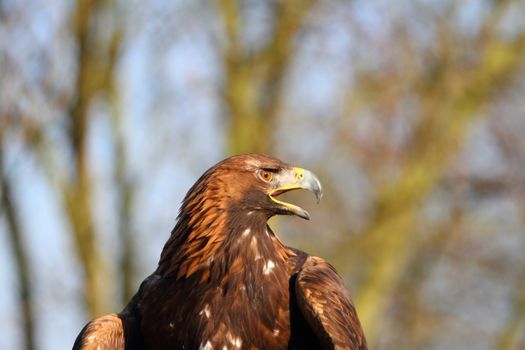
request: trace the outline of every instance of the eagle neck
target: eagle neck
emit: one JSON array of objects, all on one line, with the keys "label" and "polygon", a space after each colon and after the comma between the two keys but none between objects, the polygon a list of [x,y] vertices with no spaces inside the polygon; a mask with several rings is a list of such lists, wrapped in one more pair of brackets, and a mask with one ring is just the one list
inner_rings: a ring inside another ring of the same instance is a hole
[{"label": "eagle neck", "polygon": [[219,207],[211,207],[196,214],[188,215],[182,210],[177,223],[162,253],[157,272],[166,277],[175,277],[179,279],[196,279],[200,282],[220,283],[226,275],[244,275],[244,271],[251,268],[265,272],[283,263],[290,254],[288,250],[267,224],[267,217],[259,211],[239,210],[223,210]]},{"label": "eagle neck", "polygon": [[200,283],[209,282],[212,277],[218,282],[226,275],[241,269],[253,262],[268,262],[270,265],[285,260],[288,251],[267,225],[268,214],[259,208],[242,207],[237,205],[232,205],[231,195],[225,191],[226,186],[219,177],[210,182],[209,173],[205,173],[189,191],[182,204],[177,223],[162,252],[157,272],[164,277],[174,277],[178,279],[195,279]]}]

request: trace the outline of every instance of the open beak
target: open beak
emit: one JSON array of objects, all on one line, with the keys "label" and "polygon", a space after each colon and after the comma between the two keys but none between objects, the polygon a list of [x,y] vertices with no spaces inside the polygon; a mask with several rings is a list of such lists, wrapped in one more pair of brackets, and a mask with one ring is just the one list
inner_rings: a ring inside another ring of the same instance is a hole
[{"label": "open beak", "polygon": [[279,200],[275,198],[281,194],[292,190],[301,189],[305,189],[313,192],[316,197],[318,204],[322,196],[322,188],[319,180],[313,173],[305,169],[295,167],[282,171],[274,177],[276,187],[269,193],[269,197],[276,203],[280,205],[283,212],[283,214],[296,215],[304,219],[309,220],[310,216],[308,212],[296,205]]}]

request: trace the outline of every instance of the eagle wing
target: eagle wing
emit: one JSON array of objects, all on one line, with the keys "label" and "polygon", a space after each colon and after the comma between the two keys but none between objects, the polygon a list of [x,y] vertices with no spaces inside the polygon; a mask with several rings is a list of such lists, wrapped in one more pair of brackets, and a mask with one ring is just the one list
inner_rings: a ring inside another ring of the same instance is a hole
[{"label": "eagle wing", "polygon": [[100,350],[108,350],[112,349],[117,350],[131,350],[142,349],[143,343],[140,327],[140,314],[138,310],[141,298],[145,288],[155,281],[156,276],[152,275],[145,279],[140,286],[139,290],[120,314],[110,314],[96,318],[88,323],[81,331],[77,337],[73,346],[73,350],[89,350],[93,349]]},{"label": "eagle wing", "polygon": [[82,330],[78,336],[73,346],[73,350],[108,349],[125,350],[125,338],[123,322],[117,314],[109,314],[95,319],[88,323]]},{"label": "eagle wing", "polygon": [[367,343],[359,320],[351,299],[342,279],[331,265],[321,258],[309,256],[299,271],[295,283],[295,292],[299,309],[325,349],[342,349],[363,350],[367,349]]}]

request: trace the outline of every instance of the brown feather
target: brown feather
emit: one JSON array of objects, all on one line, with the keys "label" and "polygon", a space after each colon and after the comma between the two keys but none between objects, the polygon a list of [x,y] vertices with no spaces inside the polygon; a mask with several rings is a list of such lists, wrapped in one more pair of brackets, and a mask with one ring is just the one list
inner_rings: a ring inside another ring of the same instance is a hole
[{"label": "brown feather", "polygon": [[342,280],[333,267],[321,258],[309,256],[299,272],[295,284],[299,308],[307,321],[322,342],[325,349],[367,349],[367,344],[357,314]]},{"label": "brown feather", "polygon": [[105,350],[116,349],[114,350],[124,349],[125,340],[124,335],[124,331],[122,321],[116,314],[110,314],[95,319],[87,324],[78,336],[73,348],[75,350]]}]

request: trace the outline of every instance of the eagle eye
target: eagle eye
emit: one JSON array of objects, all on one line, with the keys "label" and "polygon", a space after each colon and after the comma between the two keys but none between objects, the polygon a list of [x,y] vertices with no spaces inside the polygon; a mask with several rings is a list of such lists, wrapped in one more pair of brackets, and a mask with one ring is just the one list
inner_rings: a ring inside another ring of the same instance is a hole
[{"label": "eagle eye", "polygon": [[271,171],[264,169],[262,169],[258,171],[258,174],[261,179],[266,182],[270,182],[271,181],[273,177],[273,173]]}]

